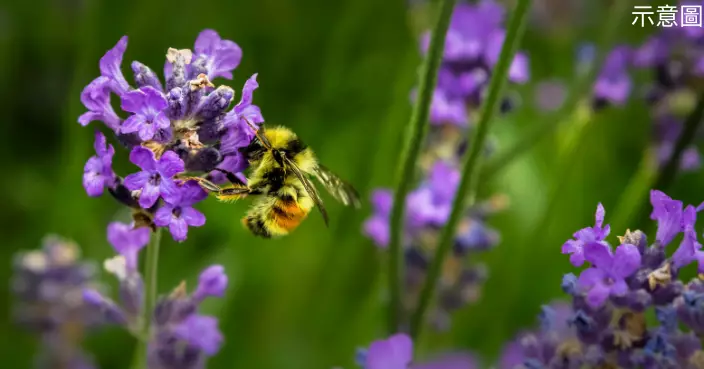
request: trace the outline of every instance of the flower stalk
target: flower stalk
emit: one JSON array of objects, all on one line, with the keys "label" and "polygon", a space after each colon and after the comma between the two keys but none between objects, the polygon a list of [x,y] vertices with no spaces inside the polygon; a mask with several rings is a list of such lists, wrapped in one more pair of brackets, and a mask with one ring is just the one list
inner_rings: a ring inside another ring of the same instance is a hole
[{"label": "flower stalk", "polygon": [[506,82],[510,65],[519,43],[522,38],[525,24],[528,17],[528,11],[532,2],[531,0],[519,0],[509,22],[506,38],[502,46],[500,56],[490,82],[487,99],[483,105],[479,121],[472,139],[470,150],[464,161],[461,180],[454,198],[452,209],[449,219],[441,234],[440,241],[433,258],[423,287],[417,307],[411,319],[410,333],[414,340],[418,338],[424,321],[424,317],[435,291],[445,257],[452,246],[460,219],[466,207],[468,201],[473,202],[479,170],[480,159],[494,114],[498,108],[502,90]]},{"label": "flower stalk", "polygon": [[544,137],[552,133],[563,120],[559,117],[563,117],[575,110],[582,101],[591,94],[594,82],[598,75],[599,69],[603,64],[613,46],[615,35],[624,16],[629,8],[627,2],[614,2],[613,7],[609,12],[599,41],[596,48],[594,58],[589,68],[575,81],[574,86],[562,107],[553,115],[521,137],[519,141],[502,154],[497,155],[496,158],[487,163],[484,176],[487,180],[491,178],[523,154],[528,151]]},{"label": "flower stalk", "polygon": [[437,80],[438,71],[442,60],[446,35],[456,0],[442,0],[438,17],[433,29],[428,53],[421,67],[418,97],[406,133],[405,142],[400,159],[401,167],[394,196],[390,219],[389,269],[389,278],[390,300],[388,315],[388,329],[390,334],[397,333],[400,322],[401,302],[403,278],[403,254],[402,241],[405,215],[405,199],[410,190],[421,148],[428,130],[428,121],[433,93]]},{"label": "flower stalk", "polygon": [[132,367],[148,369],[147,358],[151,324],[151,316],[154,310],[156,303],[157,296],[158,264],[159,251],[161,239],[162,228],[158,228],[153,233],[146,251],[146,257],[144,273],[145,279],[145,296],[144,305],[142,313],[141,326],[141,335],[144,341],[138,342],[138,349],[139,355],[136,359],[142,365]]}]

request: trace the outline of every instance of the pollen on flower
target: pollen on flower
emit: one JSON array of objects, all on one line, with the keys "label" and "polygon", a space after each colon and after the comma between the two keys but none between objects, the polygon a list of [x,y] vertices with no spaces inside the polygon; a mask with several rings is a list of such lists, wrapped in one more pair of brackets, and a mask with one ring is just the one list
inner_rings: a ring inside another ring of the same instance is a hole
[{"label": "pollen on flower", "polygon": [[213,88],[216,86],[208,79],[207,74],[201,73],[194,79],[189,82],[191,92],[200,89],[205,89],[206,87]]},{"label": "pollen on flower", "polygon": [[166,58],[168,62],[173,63],[177,61],[179,56],[183,57],[185,64],[190,64],[192,60],[193,54],[192,50],[188,49],[181,49],[169,48],[167,51]]},{"label": "pollen on flower", "polygon": [[671,267],[670,263],[666,263],[666,264],[648,274],[648,284],[651,290],[653,290],[659,286],[663,287],[669,284],[672,280]]},{"label": "pollen on flower", "polygon": [[125,279],[127,275],[127,270],[126,259],[123,255],[118,255],[111,258],[105,260],[103,264],[104,269],[109,273],[114,275],[120,280]]}]

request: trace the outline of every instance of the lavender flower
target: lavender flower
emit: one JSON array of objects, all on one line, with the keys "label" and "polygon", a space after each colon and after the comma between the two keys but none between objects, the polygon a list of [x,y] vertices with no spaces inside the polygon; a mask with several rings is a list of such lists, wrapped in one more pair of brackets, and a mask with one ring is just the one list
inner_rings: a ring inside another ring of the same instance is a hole
[{"label": "lavender flower", "polygon": [[573,265],[578,267],[582,265],[585,260],[583,248],[586,243],[595,242],[601,242],[609,235],[610,231],[609,225],[603,226],[605,215],[605,210],[602,204],[599,202],[595,216],[595,227],[586,227],[574,233],[574,239],[566,241],[562,248],[562,254],[571,254],[570,261]]},{"label": "lavender flower", "polygon": [[[671,198],[657,190],[650,194],[653,210],[651,218],[658,222],[657,236],[654,243],[648,247],[646,235],[642,231],[628,232],[619,239],[620,244],[613,253],[604,236],[597,240],[590,236],[591,241],[584,242],[581,249],[584,259],[592,265],[582,272],[578,280],[570,273],[563,278],[563,288],[572,298],[570,311],[558,320],[564,324],[546,324],[546,316],[557,316],[543,312],[541,329],[534,333],[526,333],[507,346],[499,368],[602,368],[607,367],[630,368],[683,368],[692,369],[701,367],[704,356],[699,338],[704,332],[704,282],[698,277],[685,284],[677,280],[678,270],[702,258],[701,246],[694,230],[697,209],[690,204],[682,211],[682,202]],[[680,231],[686,233],[679,247],[668,259],[665,248]],[[603,232],[603,209],[600,205],[597,214],[597,231],[587,228],[589,234]],[[645,318],[652,310],[658,322],[652,322]]]},{"label": "lavender flower", "polygon": [[102,195],[105,187],[112,188],[115,186],[116,176],[112,169],[112,160],[115,152],[113,146],[107,144],[105,136],[100,132],[96,130],[94,148],[97,155],[89,158],[84,167],[83,185],[88,195],[93,197]]},{"label": "lavender flower", "polygon": [[[223,342],[223,337],[218,328],[217,318],[197,313],[200,303],[210,296],[222,297],[227,287],[228,280],[221,265],[214,265],[205,269],[201,274],[198,285],[192,295],[187,294],[184,282],[169,295],[160,299],[153,312],[147,315],[152,317],[149,339],[149,368],[189,368],[198,369],[203,368],[208,357],[218,354]],[[119,279],[120,303],[116,302],[91,287],[83,289],[83,301],[90,306],[92,312],[100,315],[104,322],[120,325],[136,335],[140,332],[140,319],[143,315],[142,297],[144,293],[142,278],[136,267],[139,252],[145,247],[149,240],[149,229],[121,223],[111,223],[108,228],[108,239],[118,253],[116,257],[109,259],[105,262],[105,269]]]},{"label": "lavender flower", "polygon": [[[438,84],[435,90],[431,106],[430,122],[435,125],[449,124],[467,128],[470,123],[470,110],[476,110],[479,106],[493,69],[497,61],[505,36],[505,30],[502,25],[505,13],[504,7],[493,0],[484,0],[477,4],[460,3],[455,7],[446,39],[443,60],[439,74]],[[514,58],[509,70],[509,80],[516,83],[526,83],[529,77],[528,57],[519,51]],[[424,34],[421,43],[422,52],[426,52],[429,44],[430,36],[429,32]]]},{"label": "lavender flower", "polygon": [[132,191],[140,190],[139,203],[143,208],[147,209],[154,205],[161,195],[166,201],[173,202],[179,201],[178,187],[174,182],[172,178],[176,174],[184,171],[184,162],[173,152],[166,152],[157,160],[153,152],[143,147],[135,147],[130,154],[130,161],[140,167],[143,171],[126,176],[124,183],[125,187]]},{"label": "lavender flower", "polygon": [[191,206],[207,197],[207,193],[194,181],[188,181],[179,187],[172,197],[161,207],[155,213],[154,223],[158,226],[164,227],[168,226],[175,241],[185,241],[188,230],[188,226],[199,227],[205,224],[205,216],[200,212]]},{"label": "lavender flower", "polygon": [[440,355],[429,361],[423,362],[413,362],[413,343],[410,337],[405,334],[399,333],[391,336],[387,339],[378,340],[371,343],[368,349],[362,349],[358,350],[356,358],[357,363],[364,369],[473,369],[477,367],[476,360],[473,355],[463,352],[447,353]]},{"label": "lavender flower", "polygon": [[587,296],[587,303],[593,307],[597,307],[603,304],[610,294],[616,296],[621,296],[625,295],[628,289],[625,279],[633,275],[640,265],[641,261],[641,256],[636,246],[628,244],[623,244],[619,246],[613,254],[608,246],[594,242],[585,245],[584,255],[587,260],[594,266],[583,271],[579,278],[579,286],[588,291]]},{"label": "lavender flower", "polygon": [[[227,86],[215,86],[210,80],[219,77],[233,79],[232,71],[240,64],[242,51],[234,42],[222,39],[214,30],[205,30],[198,36],[193,50],[169,48],[167,52],[163,83],[152,69],[136,60],[130,64],[137,87],[130,86],[121,70],[123,56],[127,46],[127,36],[123,38],[100,59],[100,75],[86,86],[80,99],[88,111],[79,117],[79,123],[85,126],[92,121],[102,121],[115,132],[116,139],[131,152],[130,159],[143,170],[123,178],[112,173],[110,166],[114,150],[102,140],[100,151],[96,142],[97,155],[85,165],[84,186],[90,196],[98,196],[106,186],[118,201],[137,210],[135,221],[142,222],[156,217],[156,213],[163,207],[159,219],[160,226],[169,226],[175,239],[181,241],[187,236],[185,224],[198,227],[205,222],[201,214],[196,216],[192,206],[203,197],[191,197],[181,201],[178,177],[187,172],[202,172],[212,181],[223,182],[226,177],[217,169],[239,174],[249,165],[238,149],[248,146],[255,134],[248,123],[261,124],[264,120],[258,107],[253,104],[253,93],[258,87],[256,73],[245,82],[239,103],[229,110],[235,97],[235,90]],[[121,102],[122,114],[115,113],[110,103],[111,94],[115,94]],[[187,210],[185,215],[169,219],[164,214],[177,208]],[[157,224],[146,224],[153,227]]]},{"label": "lavender flower", "polygon": [[168,129],[170,126],[170,122],[165,113],[165,109],[168,105],[166,98],[157,90],[150,86],[146,86],[139,89],[130,91],[122,95],[121,107],[124,111],[134,113],[128,119],[124,121],[120,128],[120,133],[127,133],[138,132],[140,139],[144,141],[152,139],[159,129]]},{"label": "lavender flower", "polygon": [[94,281],[96,269],[93,264],[81,261],[78,247],[72,242],[50,235],[44,240],[42,249],[19,253],[15,258],[13,265],[14,272],[11,282],[11,289],[17,301],[13,307],[14,317],[19,324],[39,335],[41,342],[41,350],[36,362],[36,368],[82,368],[89,369],[94,367],[92,360],[81,348],[83,333],[101,324],[100,315],[95,312],[81,300],[81,291],[85,288],[100,288]]},{"label": "lavender flower", "polygon": [[[404,232],[404,243],[408,273],[406,280],[406,309],[412,309],[422,286],[432,252],[437,243],[440,230],[449,217],[455,192],[460,178],[458,170],[452,165],[443,161],[438,161],[432,166],[427,179],[422,182],[419,187],[408,194]],[[432,315],[433,323],[436,329],[448,329],[451,312],[477,300],[480,294],[480,286],[487,277],[487,271],[483,265],[467,263],[465,256],[469,253],[476,253],[490,249],[499,242],[498,233],[486,226],[484,217],[505,206],[499,196],[492,200],[480,203],[468,210],[459,227],[455,241],[454,251],[446,266],[447,270],[439,289],[440,305]],[[392,202],[392,194],[389,190],[377,189],[372,194],[372,203],[374,207],[374,214],[364,223],[363,232],[383,249],[389,242],[389,218]]]}]

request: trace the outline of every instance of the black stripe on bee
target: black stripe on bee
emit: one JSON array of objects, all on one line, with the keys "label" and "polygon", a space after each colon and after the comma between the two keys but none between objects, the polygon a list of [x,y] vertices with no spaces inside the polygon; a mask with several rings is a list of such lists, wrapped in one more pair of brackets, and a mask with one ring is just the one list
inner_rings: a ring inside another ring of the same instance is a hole
[{"label": "black stripe on bee", "polygon": [[296,138],[295,139],[288,141],[286,146],[284,150],[285,150],[289,157],[291,157],[302,152],[303,151],[307,148],[307,145],[303,143],[300,139]]},{"label": "black stripe on bee", "polygon": [[267,151],[256,136],[250,143],[249,145],[245,147],[239,148],[239,152],[243,154],[249,161],[253,161],[260,160]]},{"label": "black stripe on bee", "polygon": [[275,167],[270,170],[264,174],[264,178],[265,182],[269,184],[269,192],[275,192],[279,190],[283,187],[285,178],[285,174],[284,169],[279,167]]},{"label": "black stripe on bee", "polygon": [[246,223],[248,229],[255,235],[260,236],[266,238],[271,238],[271,234],[265,227],[263,219],[256,217],[246,217],[245,223]]}]

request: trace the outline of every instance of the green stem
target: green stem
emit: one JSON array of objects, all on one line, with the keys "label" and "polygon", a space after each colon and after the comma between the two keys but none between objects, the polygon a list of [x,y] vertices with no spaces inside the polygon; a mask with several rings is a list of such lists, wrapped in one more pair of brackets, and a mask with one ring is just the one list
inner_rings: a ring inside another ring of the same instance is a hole
[{"label": "green stem", "polygon": [[396,333],[399,328],[402,296],[403,272],[403,249],[401,244],[405,217],[405,200],[412,183],[421,147],[424,141],[428,128],[427,124],[433,93],[437,80],[438,70],[442,60],[446,34],[456,0],[442,0],[437,21],[433,29],[428,52],[421,69],[417,100],[406,132],[405,143],[400,159],[401,169],[395,191],[390,219],[389,272],[390,301],[388,315],[388,330],[390,334]]},{"label": "green stem", "polygon": [[132,369],[148,369],[147,359],[148,351],[148,344],[150,339],[151,317],[156,303],[157,295],[158,258],[161,239],[162,228],[159,228],[153,233],[146,251],[146,257],[144,271],[143,275],[145,279],[144,284],[145,297],[142,311],[140,336],[143,338],[144,342],[138,342],[133,362]]},{"label": "green stem", "polygon": [[521,137],[519,141],[504,153],[499,155],[488,163],[484,171],[484,178],[488,180],[503,169],[514,160],[529,150],[543,138],[552,133],[562,120],[559,118],[568,115],[586,96],[591,95],[591,89],[600,67],[604,63],[613,44],[614,37],[630,5],[628,1],[615,1],[613,7],[608,13],[599,42],[595,51],[595,55],[590,67],[574,83],[574,87],[559,111],[547,118],[540,124]]},{"label": "green stem", "polygon": [[441,238],[429,268],[427,277],[422,289],[418,305],[411,319],[411,336],[417,340],[423,324],[425,315],[435,291],[445,258],[452,245],[460,219],[466,208],[467,202],[473,202],[476,188],[476,178],[480,168],[480,159],[488,133],[492,118],[498,107],[503,87],[506,82],[508,71],[514,55],[522,36],[532,0],[518,0],[516,7],[509,23],[506,38],[502,47],[498,62],[492,75],[487,98],[482,107],[482,111],[471,142],[470,151],[463,164],[461,180],[454,198],[452,210],[448,222],[442,231]]}]

